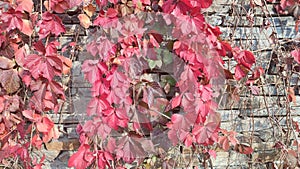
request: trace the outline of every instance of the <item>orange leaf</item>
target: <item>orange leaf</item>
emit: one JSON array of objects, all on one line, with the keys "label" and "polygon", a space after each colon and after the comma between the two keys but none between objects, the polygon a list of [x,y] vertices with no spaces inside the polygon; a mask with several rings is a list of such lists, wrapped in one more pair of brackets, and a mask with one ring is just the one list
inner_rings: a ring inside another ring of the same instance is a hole
[{"label": "orange leaf", "polygon": [[22,30],[21,29],[22,33],[23,33],[29,36],[31,36],[31,35],[33,32],[33,28],[31,22],[29,20],[23,19],[23,23]]},{"label": "orange leaf", "polygon": [[62,73],[64,74],[68,74],[69,73],[72,66],[72,61],[70,59],[63,56],[59,56],[63,62],[63,69]]},{"label": "orange leaf", "polygon": [[90,17],[92,17],[96,10],[96,6],[92,4],[90,4],[88,5],[83,7],[83,11]]},{"label": "orange leaf", "polygon": [[90,18],[86,15],[84,14],[80,14],[79,13],[78,18],[80,21],[81,26],[85,27],[83,28],[88,28],[91,24]]}]

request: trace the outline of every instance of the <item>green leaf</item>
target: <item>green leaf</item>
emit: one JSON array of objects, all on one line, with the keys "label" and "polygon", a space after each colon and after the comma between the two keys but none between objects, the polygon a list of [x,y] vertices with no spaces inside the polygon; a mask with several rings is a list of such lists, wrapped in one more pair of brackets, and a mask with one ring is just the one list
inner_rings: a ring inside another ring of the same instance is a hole
[{"label": "green leaf", "polygon": [[150,69],[154,69],[156,66],[156,62],[154,60],[150,60],[149,58],[148,62]]},{"label": "green leaf", "polygon": [[171,76],[165,76],[162,80],[163,82],[168,83],[172,86],[175,86],[176,84],[176,80]]},{"label": "green leaf", "polygon": [[173,62],[173,54],[167,50],[164,50],[163,53],[163,63],[167,65]]},{"label": "green leaf", "polygon": [[156,62],[156,66],[159,68],[163,67],[162,66],[162,61],[161,60],[157,60]]},{"label": "green leaf", "polygon": [[160,60],[154,60],[148,59],[148,62],[150,69],[154,69],[157,65],[158,68],[161,68],[162,65],[162,61]]}]

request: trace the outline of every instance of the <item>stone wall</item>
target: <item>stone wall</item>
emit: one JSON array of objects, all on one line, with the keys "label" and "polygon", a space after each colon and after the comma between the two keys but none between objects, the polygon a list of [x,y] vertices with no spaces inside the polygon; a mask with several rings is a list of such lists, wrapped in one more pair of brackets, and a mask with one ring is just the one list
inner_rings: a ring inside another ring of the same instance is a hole
[{"label": "stone wall", "polygon": [[[235,102],[230,99],[226,100],[225,106],[219,111],[222,116],[222,128],[234,130],[238,132],[238,137],[241,142],[250,143],[254,149],[254,153],[250,156],[235,153],[234,151],[224,152],[220,150],[217,153],[217,159],[213,159],[214,168],[224,168],[228,166],[231,168],[249,168],[249,165],[255,168],[267,168],[272,166],[271,162],[275,161],[279,159],[279,151],[273,148],[275,142],[281,139],[281,135],[277,131],[274,120],[278,120],[283,127],[285,126],[286,108],[279,105],[280,101],[285,99],[284,90],[281,85],[283,82],[273,72],[265,75],[265,84],[258,97],[245,92],[239,102]],[[295,23],[293,16],[289,15],[279,15],[274,11],[273,4],[268,4],[265,8],[256,7],[251,10],[248,0],[214,0],[213,5],[208,9],[204,11],[207,21],[213,25],[220,27],[223,33],[222,38],[238,46],[242,46],[253,51],[259,57],[257,64],[268,70],[271,66],[271,54],[275,48],[272,37],[274,34],[278,37],[278,41],[283,42],[296,37],[297,33],[294,31]],[[84,80],[83,75],[80,70],[82,62],[86,59],[93,57],[83,50],[73,55],[75,58],[73,65],[71,80],[68,91],[68,101],[64,106],[61,113],[51,115],[52,119],[58,125],[62,135],[59,139],[45,145],[44,151],[48,160],[45,168],[67,168],[67,163],[69,158],[73,151],[77,149],[79,145],[76,132],[76,125],[84,121],[86,117],[84,116],[87,104],[89,100],[89,89],[90,85]],[[67,33],[61,37],[62,47],[66,46],[68,42],[76,40],[82,45],[84,45],[87,37],[86,31],[81,28],[76,15],[61,14],[67,29]],[[300,121],[300,104],[300,97],[296,96],[296,102],[292,107],[292,112],[291,116],[296,121]],[[291,79],[291,84],[294,86],[298,85],[298,77],[296,76]],[[232,67],[235,63],[228,59],[228,68]],[[271,23],[270,28],[264,29],[267,20]],[[249,22],[249,17],[253,14],[253,22]],[[252,140],[248,139],[253,136]]]},{"label": "stone wall", "polygon": [[[252,143],[252,147],[254,148],[254,152],[251,156],[241,155],[234,152],[218,152],[217,158],[213,163],[216,168],[223,168],[230,166],[229,168],[248,168],[251,166],[254,168],[273,168],[273,162],[279,166],[280,152],[273,147],[277,141],[281,141],[284,136],[279,131],[286,127],[286,117],[289,116],[299,123],[299,91],[295,90],[296,98],[296,102],[292,104],[290,115],[284,105],[285,96],[284,81],[278,76],[278,72],[271,72],[277,66],[272,64],[272,54],[277,52],[279,44],[287,50],[290,50],[284,44],[288,41],[297,38],[298,34],[295,30],[295,18],[291,15],[279,15],[274,8],[275,4],[268,4],[263,7],[250,8],[249,1],[235,0],[215,0],[213,6],[206,11],[207,21],[213,25],[219,26],[223,33],[222,38],[227,40],[238,46],[242,46],[246,49],[250,49],[258,58],[256,66],[261,66],[266,70],[266,74],[263,79],[265,83],[261,87],[258,96],[254,96],[248,93],[243,94],[238,103],[228,104],[231,106],[225,106],[223,110],[219,110],[222,115],[222,120],[221,127],[228,129],[232,129],[238,132],[238,137],[248,143]],[[292,76],[289,83],[297,89],[299,76]],[[289,158],[290,164],[295,164],[295,159]],[[234,64],[229,60],[229,69]],[[251,23],[249,17],[254,17]],[[274,36],[278,37],[274,42]],[[248,139],[253,136],[252,140]]]}]

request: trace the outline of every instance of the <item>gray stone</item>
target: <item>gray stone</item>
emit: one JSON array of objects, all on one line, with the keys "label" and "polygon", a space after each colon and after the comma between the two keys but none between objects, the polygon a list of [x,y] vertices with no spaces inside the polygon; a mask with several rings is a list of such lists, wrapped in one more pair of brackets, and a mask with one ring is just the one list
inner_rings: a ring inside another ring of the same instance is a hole
[{"label": "gray stone", "polygon": [[261,17],[255,17],[251,23],[249,20],[246,16],[233,16],[226,15],[226,16],[222,18],[224,18],[221,26],[228,27],[233,27],[237,26],[241,27],[258,26],[262,26],[263,24],[263,18]]},{"label": "gray stone", "polygon": [[206,22],[210,23],[212,25],[216,26],[220,26],[222,23],[222,17],[220,16],[207,16],[206,18]]},{"label": "gray stone", "polygon": [[49,116],[55,124],[56,123],[66,123],[64,124],[73,123],[77,123],[79,122],[77,118],[73,115],[75,114],[49,114]]},{"label": "gray stone", "polygon": [[219,4],[213,4],[213,5],[208,8],[209,9],[204,9],[203,12],[206,13],[210,14],[217,13],[219,14],[217,15],[224,14],[228,14],[229,10],[230,10],[230,6],[226,5],[228,6]]},{"label": "gray stone", "polygon": [[82,75],[81,68],[82,63],[78,61],[74,61],[72,67],[72,76],[79,76],[81,73]]}]

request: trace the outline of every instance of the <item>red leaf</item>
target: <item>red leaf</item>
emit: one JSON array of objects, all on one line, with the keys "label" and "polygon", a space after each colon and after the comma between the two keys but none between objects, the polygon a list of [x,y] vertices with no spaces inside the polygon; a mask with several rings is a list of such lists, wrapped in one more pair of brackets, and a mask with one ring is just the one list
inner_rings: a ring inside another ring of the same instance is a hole
[{"label": "red leaf", "polygon": [[109,152],[103,151],[98,151],[97,155],[98,161],[98,167],[105,169],[107,165],[110,169],[110,162],[108,161],[112,161],[114,160],[112,156]]},{"label": "red leaf", "polygon": [[3,69],[9,69],[13,68],[15,64],[14,63],[14,62],[6,57],[2,56],[0,56],[0,68]]},{"label": "red leaf", "polygon": [[23,19],[22,22],[23,20],[23,25],[21,31],[23,33],[29,36],[31,36],[33,32],[33,28],[32,24],[29,20]]},{"label": "red leaf", "polygon": [[192,138],[190,134],[190,129],[191,125],[195,123],[196,117],[195,113],[187,113],[189,114],[185,114],[184,116],[180,114],[173,114],[171,118],[171,122],[167,123],[167,127],[170,129],[172,129],[168,132],[168,136],[171,141],[172,141],[173,145],[175,145],[180,141],[186,143],[184,144],[188,146],[191,144],[192,140]]},{"label": "red leaf", "polygon": [[34,106],[37,111],[44,111],[55,110],[60,106],[58,103],[58,98],[64,100],[65,98],[64,92],[62,86],[56,82],[54,81],[44,83],[41,81],[37,81],[30,84],[31,91],[32,90],[34,93],[32,99],[31,97],[31,102],[32,106]]},{"label": "red leaf", "polygon": [[84,73],[85,77],[85,79],[89,81],[90,83],[94,83],[98,80],[100,80],[101,74],[100,69],[99,71],[98,62],[100,61],[96,60],[88,60],[84,61],[84,62],[82,66],[82,72]]},{"label": "red leaf", "polygon": [[281,0],[280,3],[280,7],[284,9],[285,9],[290,6],[294,6],[297,1],[293,0]]},{"label": "red leaf", "polygon": [[8,70],[0,70],[0,79],[2,87],[5,89],[8,94],[15,93],[20,87],[20,77],[19,79],[18,73],[16,69],[12,69]]},{"label": "red leaf", "polygon": [[109,134],[110,134],[112,129],[106,124],[104,123],[100,123],[97,129],[97,134],[101,137],[103,138],[101,139],[106,139]]},{"label": "red leaf", "polygon": [[141,159],[145,158],[145,154],[146,155],[142,146],[140,142],[136,140],[135,139],[128,136],[124,136],[126,137],[121,138],[118,143],[118,148],[117,146],[116,153],[117,159],[121,159],[122,158],[125,162],[132,163],[136,158]]},{"label": "red leaf", "polygon": [[22,30],[23,25],[23,21],[22,18],[23,14],[21,12],[17,11],[16,11],[11,8],[11,9],[8,10],[8,11],[1,14],[1,19],[4,23],[4,29],[5,27],[7,31],[8,31],[18,28],[20,30]]},{"label": "red leaf", "polygon": [[24,63],[24,67],[26,67],[31,73],[34,78],[37,79],[40,77],[43,77],[51,81],[55,75],[60,76],[62,72],[63,65],[62,61],[59,57],[55,55],[47,56],[40,56],[35,54],[31,54],[31,55],[26,56]]},{"label": "red leaf", "polygon": [[234,75],[236,80],[239,80],[246,76],[249,70],[242,65],[237,65],[235,69],[235,75]]},{"label": "red leaf", "polygon": [[34,45],[35,51],[36,49],[39,53],[40,54],[45,55],[46,53],[46,48],[43,43],[42,40],[37,41],[36,43],[34,43],[33,47]]},{"label": "red leaf", "polygon": [[232,49],[231,45],[227,42],[225,41],[221,41],[221,49],[219,51],[220,56],[226,56],[227,55],[230,59],[232,56]]},{"label": "red leaf", "polygon": [[237,50],[237,52],[234,53],[234,57],[237,61],[238,63],[242,65],[248,69],[250,69],[252,65],[256,62],[255,58],[252,52],[246,50],[242,51],[239,51],[240,50],[236,48],[235,50]]},{"label": "red leaf", "polygon": [[203,15],[198,11],[201,9],[197,8],[195,8],[190,11],[190,16],[183,15],[179,17],[179,15],[177,21],[176,19],[176,24],[180,25],[180,31],[181,31],[183,35],[187,35],[192,32],[197,33],[198,33],[201,28],[203,27],[204,23],[205,20]]},{"label": "red leaf", "polygon": [[171,100],[172,108],[172,109],[180,105],[182,99],[182,95],[179,95],[175,97]]},{"label": "red leaf", "polygon": [[2,112],[3,111],[5,107],[4,108],[5,104],[6,99],[1,96],[0,97],[0,112]]},{"label": "red leaf", "polygon": [[255,95],[259,95],[260,91],[260,88],[257,86],[249,86],[250,89],[252,94]]},{"label": "red leaf", "polygon": [[209,143],[210,140],[208,139],[213,139],[211,140],[217,141],[215,137],[215,133],[216,135],[219,129],[220,123],[220,116],[218,113],[212,112],[208,115],[208,116],[204,124],[205,125],[195,125],[195,126],[192,132],[196,139],[197,143],[201,144],[205,144]]},{"label": "red leaf", "polygon": [[125,110],[121,109],[115,109],[117,110],[112,109],[108,109],[104,111],[103,112],[103,116],[104,114],[103,120],[108,126],[116,130],[118,130],[118,127],[127,127],[128,123],[129,120],[127,116],[127,112]]},{"label": "red leaf", "polygon": [[294,58],[295,61],[299,64],[300,64],[300,49],[296,48],[298,49],[293,50],[291,53],[291,54]]},{"label": "red leaf", "polygon": [[208,150],[210,151],[208,152],[210,156],[211,156],[216,159],[217,154],[216,151],[212,150]]},{"label": "red leaf", "polygon": [[220,138],[219,136],[219,141],[218,142],[225,151],[228,151],[229,149],[229,141],[227,137],[225,136],[221,136]]},{"label": "red leaf", "polygon": [[242,144],[238,144],[235,146],[235,150],[239,152],[239,153],[246,154],[252,154],[253,150],[250,146],[251,145],[244,143],[240,143]]},{"label": "red leaf", "polygon": [[18,8],[17,6],[16,11],[19,11],[21,12],[28,11],[26,12],[31,13],[33,8],[33,1],[31,0],[17,0]]},{"label": "red leaf", "polygon": [[252,82],[252,84],[261,77],[264,73],[264,69],[262,67],[258,67],[256,68],[255,68],[254,72],[253,72],[251,77],[248,79],[246,83],[249,84],[251,84]]},{"label": "red leaf", "polygon": [[230,145],[229,144],[230,142],[233,146],[237,146],[235,145],[239,144],[239,142],[236,138],[236,132],[232,131],[229,131],[229,132],[226,130],[222,129],[221,132],[225,135],[220,137],[219,138],[218,143],[220,144],[222,148],[226,151],[228,150]]},{"label": "red leaf", "polygon": [[69,4],[69,8],[73,8],[73,7],[81,5],[84,1],[85,2],[86,1],[78,0],[67,0],[67,1]]},{"label": "red leaf", "polygon": [[299,18],[295,23],[295,31],[298,32],[299,31],[299,27],[300,21]]},{"label": "red leaf", "polygon": [[200,126],[196,125],[193,130],[192,132],[196,139],[197,143],[201,144],[208,143],[208,139],[210,139],[213,134],[214,133],[215,133],[219,124],[214,122],[210,122],[212,123],[209,123],[203,126]]},{"label": "red leaf", "polygon": [[190,2],[189,0],[181,0],[175,1],[175,4],[174,1],[170,0],[165,2],[164,3],[162,7],[163,11],[163,12],[167,13],[171,13],[173,11],[178,11],[177,13],[177,15],[179,11],[182,13],[186,13],[188,11],[193,8],[193,7]]},{"label": "red leaf", "polygon": [[118,12],[117,10],[112,8],[108,8],[106,14],[104,11],[100,11],[99,16],[94,20],[93,25],[100,26],[104,27],[105,28],[115,27],[116,26],[118,22],[118,17],[117,19]]},{"label": "red leaf", "polygon": [[4,123],[0,123],[0,135],[4,134],[6,132],[5,128],[5,124]]},{"label": "red leaf", "polygon": [[115,44],[111,42],[108,38],[101,36],[102,37],[98,37],[99,42],[95,43],[93,42],[88,44],[87,47],[87,51],[91,53],[94,56],[99,55],[99,57],[105,61],[109,61],[107,60],[111,58],[108,56],[110,56],[115,53]]},{"label": "red leaf", "polygon": [[[90,159],[85,158],[85,155],[89,153],[90,153],[90,146],[86,144],[84,144],[80,146],[77,152],[73,154],[70,158],[68,162],[68,167],[75,167],[77,169],[86,169],[91,163],[94,159],[92,158],[88,158]],[[88,160],[90,161],[87,161]]]},{"label": "red leaf", "polygon": [[42,39],[48,36],[50,33],[55,35],[57,36],[61,34],[61,33],[65,33],[65,28],[62,23],[61,19],[56,15],[49,13],[51,12],[46,12],[42,15],[43,20],[40,20],[37,24],[40,28],[39,33],[38,31],[39,37],[39,39]]},{"label": "red leaf", "polygon": [[289,89],[288,87],[288,100],[291,102],[296,103],[296,98],[294,90],[294,87],[290,87]]},{"label": "red leaf", "polygon": [[54,123],[48,118],[47,117],[43,117],[41,122],[38,122],[36,125],[39,132],[43,132],[45,133],[50,132],[50,130],[54,127]]},{"label": "red leaf", "polygon": [[37,135],[34,135],[32,139],[31,140],[31,141],[33,145],[34,146],[39,149],[41,149],[42,143],[43,145],[43,141],[41,140],[40,136],[36,134]]},{"label": "red leaf", "polygon": [[206,8],[210,7],[213,1],[214,0],[191,0],[191,2],[190,2],[194,7],[198,7],[198,6],[202,8]]},{"label": "red leaf", "polygon": [[106,110],[111,107],[109,103],[106,99],[107,96],[103,95],[100,97],[96,97],[92,98],[89,104],[88,103],[87,113],[89,116],[94,115],[101,115],[101,113],[105,110]]},{"label": "red leaf", "polygon": [[26,110],[22,111],[23,116],[29,119],[30,120],[35,122],[36,121],[40,121],[41,120],[41,116],[40,115],[35,113],[34,111],[30,110]]},{"label": "red leaf", "polygon": [[26,49],[24,45],[23,47],[22,47],[15,51],[15,59],[17,64],[23,67],[24,59],[25,59]]},{"label": "red leaf", "polygon": [[[52,41],[49,43],[48,44],[45,48],[45,53],[42,54],[48,56],[57,54],[57,48],[60,44],[60,43],[54,40],[55,41]],[[39,42],[41,42],[42,45],[41,39]]]},{"label": "red leaf", "polygon": [[[51,10],[53,10],[58,13],[62,13],[66,11],[66,10],[70,8],[69,4],[69,0],[51,0]],[[48,11],[50,10],[49,5],[49,1],[45,1],[44,4]],[[72,3],[77,2],[78,2],[78,0],[70,0],[70,2],[75,1]]]},{"label": "red leaf", "polygon": [[45,133],[44,132],[43,139],[44,144],[45,143],[49,142],[52,138],[57,139],[59,138],[59,132],[56,126],[53,126],[51,130],[49,132]]}]

